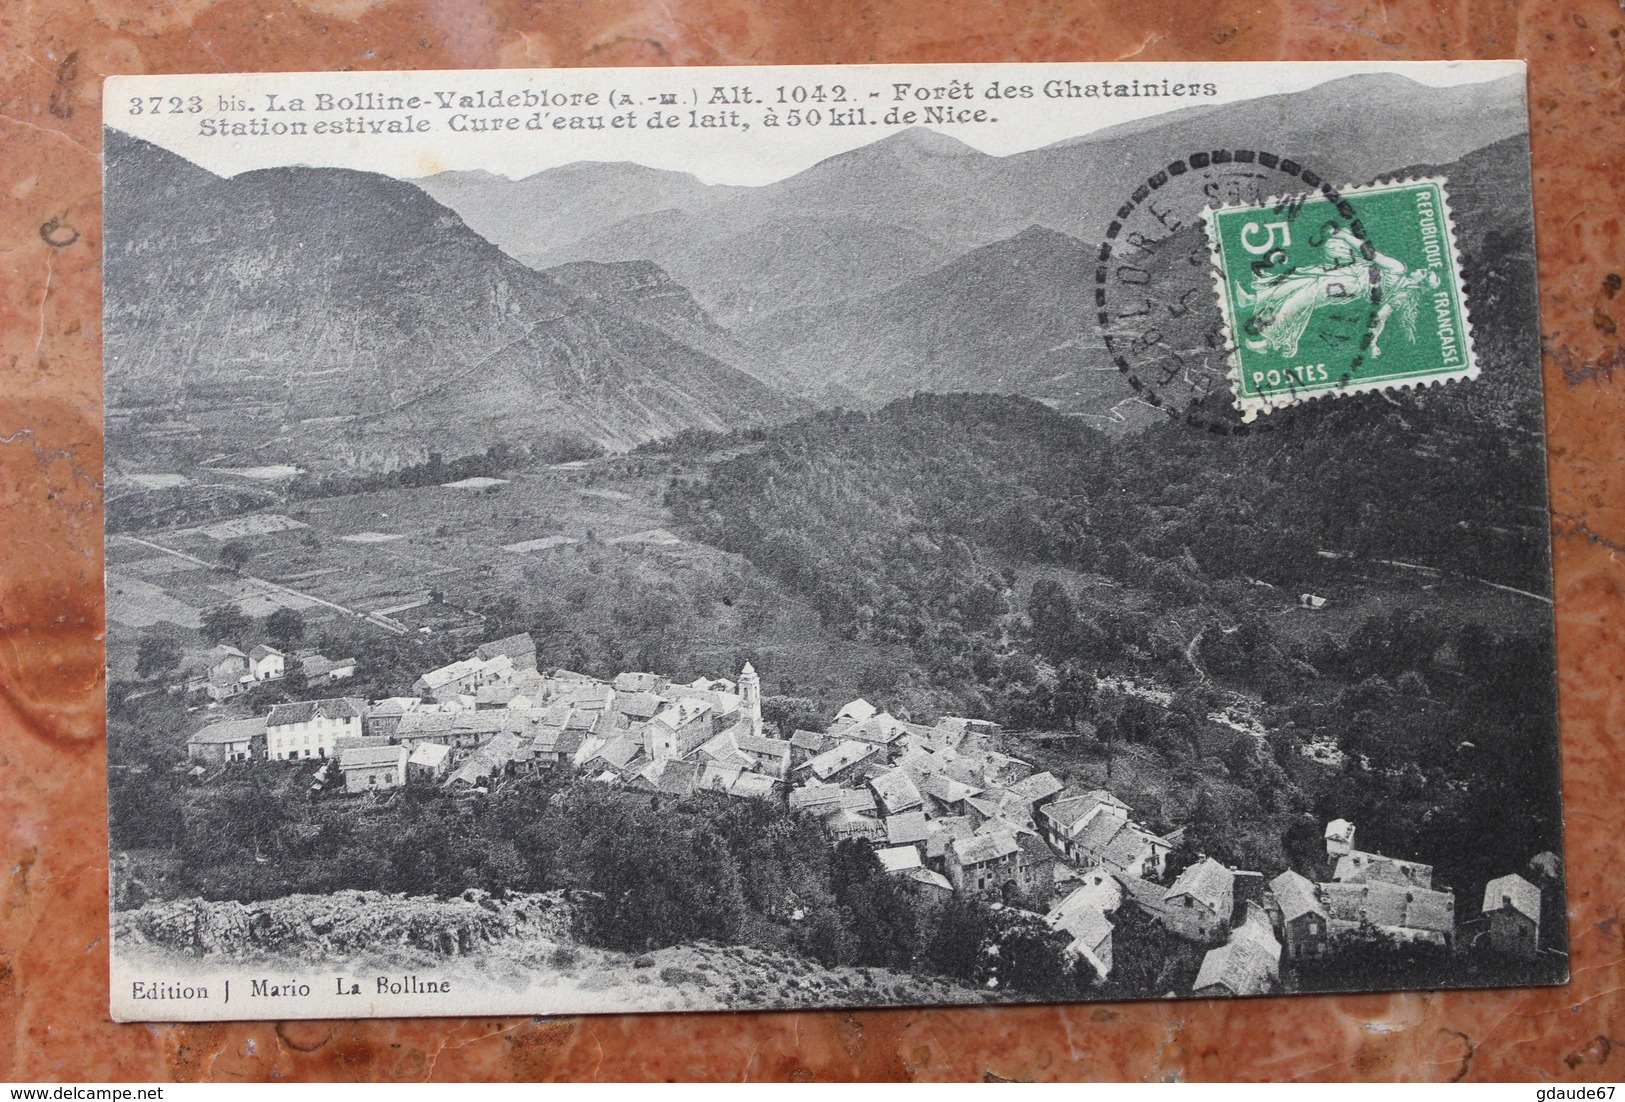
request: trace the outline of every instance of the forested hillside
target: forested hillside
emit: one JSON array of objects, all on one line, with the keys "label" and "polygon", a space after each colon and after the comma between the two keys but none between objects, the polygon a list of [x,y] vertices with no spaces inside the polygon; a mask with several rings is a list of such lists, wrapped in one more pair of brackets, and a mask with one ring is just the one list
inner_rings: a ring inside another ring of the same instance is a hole
[{"label": "forested hillside", "polygon": [[[1456,853],[1477,872],[1513,866],[1556,839],[1551,632],[1537,400],[1498,379],[1499,401],[1458,391],[1317,403],[1274,431],[1241,438],[1212,436],[1170,423],[1116,440],[1022,398],[917,395],[872,414],[828,412],[770,431],[760,450],[712,465],[706,478],[673,484],[668,500],[678,518],[706,540],[743,554],[808,597],[828,624],[855,640],[908,644],[940,706],[987,714],[1007,723],[1152,744],[1170,760],[1253,784],[1260,815],[1332,810],[1371,824],[1370,841],[1413,852]],[[1263,737],[1215,741],[1212,714],[1242,711]],[[1171,691],[1167,708],[1100,688],[1127,682]],[[1306,748],[1343,777],[1299,786]],[[1305,594],[1327,599],[1324,609],[1301,608]],[[1522,855],[1498,851],[1492,833]]]}]

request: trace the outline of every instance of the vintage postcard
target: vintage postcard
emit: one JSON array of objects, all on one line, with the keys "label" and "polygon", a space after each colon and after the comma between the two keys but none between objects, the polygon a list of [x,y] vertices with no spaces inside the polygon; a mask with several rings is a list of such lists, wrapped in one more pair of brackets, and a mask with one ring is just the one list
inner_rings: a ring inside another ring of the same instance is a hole
[{"label": "vintage postcard", "polygon": [[105,84],[106,524],[112,1014],[123,1021],[806,1008],[1150,998],[1562,983],[1568,974],[1545,463],[1524,69],[1519,62],[1468,63],[988,65],[285,74],[117,77]]}]

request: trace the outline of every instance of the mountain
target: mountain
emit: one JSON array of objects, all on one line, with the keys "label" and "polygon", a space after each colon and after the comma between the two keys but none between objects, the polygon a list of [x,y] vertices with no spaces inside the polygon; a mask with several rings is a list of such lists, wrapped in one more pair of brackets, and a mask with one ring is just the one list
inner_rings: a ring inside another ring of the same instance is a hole
[{"label": "mountain", "polygon": [[697,208],[722,201],[746,189],[736,187],[706,185],[690,174],[665,171],[629,162],[578,162],[516,180],[482,170],[442,172],[414,182],[440,203],[456,211],[467,225],[512,256],[519,257],[555,250],[617,222],[658,211]]},{"label": "mountain", "polygon": [[823,387],[871,405],[914,392],[992,391],[1040,398],[1060,409],[1097,413],[1123,395],[1119,374],[1093,339],[1093,302],[1078,291],[1093,279],[1094,251],[1073,237],[1033,225],[1013,237],[974,250],[936,270],[908,280],[884,293],[776,314],[763,325],[742,332],[761,362],[775,365],[774,380],[787,389]]},{"label": "mountain", "polygon": [[[972,250],[948,264],[881,293],[778,313],[737,333],[765,378],[785,391],[873,406],[917,392],[991,391],[1037,398],[1062,411],[1138,424],[1135,405],[1122,405],[1125,389],[1096,334],[1095,306],[1083,290],[1093,284],[1096,251],[1073,237],[1034,225],[1014,237]],[[1488,369],[1528,359],[1538,323],[1533,296],[1533,258],[1525,225],[1530,203],[1527,162],[1519,136],[1482,147],[1453,162],[1392,165],[1390,176],[1446,176],[1467,278],[1477,349],[1487,371],[1466,400],[1485,399],[1489,410],[1511,404],[1500,390],[1515,373]],[[1144,262],[1154,282],[1189,278],[1185,257],[1204,252],[1202,228],[1190,223],[1169,236],[1166,246]]]},{"label": "mountain", "polygon": [[755,351],[718,323],[698,305],[689,291],[656,265],[645,260],[604,263],[582,261],[546,269],[546,276],[578,295],[593,298],[613,310],[663,332],[680,343],[757,378],[776,388],[775,380],[758,363]]},{"label": "mountain", "polygon": [[[1335,181],[1355,181],[1422,161],[1448,162],[1528,127],[1520,79],[1426,89],[1405,77],[1367,73],[1335,80],[1306,90],[1223,105],[1181,108],[1024,153],[995,158],[929,129],[913,128],[832,157],[784,180],[760,187],[695,190],[693,178],[673,173],[649,177],[666,198],[643,194],[623,218],[606,223],[602,211],[551,236],[524,230],[534,247],[509,251],[539,269],[571,261],[651,260],[692,291],[700,304],[724,325],[763,325],[773,314],[847,300],[897,285],[1036,224],[1087,241],[1096,241],[1117,205],[1143,180],[1167,162],[1195,151],[1266,144]],[[506,223],[488,233],[499,245],[519,238],[515,224],[531,220],[529,207],[476,204],[477,180],[444,200],[483,227],[493,217]],[[561,180],[578,165],[538,173],[531,182]],[[619,200],[618,182],[598,194],[606,210]]]},{"label": "mountain", "polygon": [[1516,77],[1451,87],[1425,87],[1395,74],[1363,74],[1330,81],[1305,90],[1217,106],[1188,108],[1142,119],[1005,159],[1004,166],[1029,204],[1030,220],[1093,241],[1099,237],[1113,210],[1139,183],[1170,161],[1198,151],[1229,148],[1260,149],[1296,160],[1336,184],[1360,183],[1408,164],[1452,162],[1475,150],[1528,130],[1523,80]]},{"label": "mountain", "polygon": [[632,217],[563,246],[522,257],[536,267],[574,260],[652,260],[693,291],[701,304],[726,326],[748,322],[783,309],[820,304],[886,287],[944,262],[963,251],[962,236],[1003,217],[998,182],[988,168],[997,160],[949,137],[913,128],[828,159],[788,179],[764,187],[741,189],[724,201],[685,206]]},{"label": "mountain", "polygon": [[438,451],[451,458],[496,444],[562,439],[618,449],[688,427],[718,429],[765,423],[792,414],[791,403],[757,381],[598,296],[582,293],[505,255],[418,187],[379,175],[340,169],[274,168],[223,180],[149,144],[110,129],[106,136],[107,246],[106,354],[108,402],[113,412],[143,409],[201,428],[199,446],[319,464],[395,465]]}]

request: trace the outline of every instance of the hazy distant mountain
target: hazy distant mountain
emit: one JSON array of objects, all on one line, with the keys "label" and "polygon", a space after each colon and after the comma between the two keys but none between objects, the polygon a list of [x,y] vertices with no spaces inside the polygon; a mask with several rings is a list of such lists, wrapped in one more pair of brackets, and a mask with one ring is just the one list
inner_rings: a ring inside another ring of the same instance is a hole
[{"label": "hazy distant mountain", "polygon": [[883,288],[947,261],[965,249],[965,237],[992,223],[1020,230],[1019,216],[1008,211],[992,158],[942,134],[915,128],[828,159],[788,179],[764,187],[741,189],[726,199],[635,216],[557,248],[523,257],[537,267],[573,260],[652,260],[693,291],[702,306],[728,326],[784,309],[819,304]]},{"label": "hazy distant mountain", "polygon": [[1443,88],[1427,88],[1392,73],[1345,77],[1302,91],[1220,106],[1189,108],[1124,124],[1081,138],[1007,158],[1003,164],[1030,204],[1031,220],[1092,241],[1098,239],[1113,210],[1139,183],[1171,160],[1209,149],[1263,149],[1298,161],[1336,184],[1358,183],[1409,164],[1451,162],[1472,151],[1528,129],[1520,78]]},{"label": "hazy distant mountain", "polygon": [[763,363],[772,362],[779,374],[773,377],[788,390],[814,394],[825,388],[875,404],[916,391],[991,391],[1039,397],[1060,408],[1095,412],[1123,395],[1118,373],[1093,338],[1093,303],[1080,289],[1092,283],[1094,264],[1093,250],[1074,238],[1035,225],[1013,237],[973,250],[939,269],[911,279],[886,292],[817,307],[784,312],[742,333]]},{"label": "hazy distant mountain", "polygon": [[516,180],[480,170],[444,172],[414,181],[440,203],[456,211],[466,224],[514,258],[557,250],[615,223],[656,211],[688,209],[721,202],[745,188],[706,185],[690,174],[666,171],[628,162],[578,162]]},{"label": "hazy distant mountain", "polygon": [[724,428],[787,416],[791,406],[769,388],[598,297],[583,294],[511,259],[415,186],[383,176],[340,169],[276,168],[220,180],[171,154],[111,129],[106,135],[107,239],[106,361],[109,406],[153,408],[178,417],[229,413],[227,439],[208,442],[219,451],[251,448],[313,462],[389,463],[420,458],[433,449],[451,458],[492,444],[565,437],[618,448],[687,427]]},{"label": "hazy distant mountain", "polygon": [[[1304,91],[1225,105],[1183,108],[1003,159],[926,129],[906,130],[826,160],[792,177],[759,188],[706,188],[683,174],[665,173],[645,178],[661,195],[643,193],[624,219],[605,224],[600,210],[575,227],[553,231],[551,245],[511,251],[538,268],[571,261],[651,260],[692,291],[701,306],[726,325],[762,325],[774,313],[852,299],[917,277],[974,248],[1004,240],[1035,224],[1093,242],[1125,196],[1159,166],[1195,151],[1266,144],[1335,180],[1359,181],[1406,164],[1449,161],[1528,127],[1518,78],[1447,88],[1425,88],[1404,77],[1383,74],[1346,77]],[[478,200],[480,181],[471,178],[460,192],[440,191],[448,205],[471,212],[471,223],[527,221],[529,209]],[[541,172],[523,183],[553,188],[579,165]],[[612,207],[625,188],[618,180],[601,191],[604,209]],[[519,232],[505,225],[490,232],[499,244],[514,239]],[[539,241],[544,234],[526,231],[527,240]],[[505,181],[493,193],[509,194]]]}]

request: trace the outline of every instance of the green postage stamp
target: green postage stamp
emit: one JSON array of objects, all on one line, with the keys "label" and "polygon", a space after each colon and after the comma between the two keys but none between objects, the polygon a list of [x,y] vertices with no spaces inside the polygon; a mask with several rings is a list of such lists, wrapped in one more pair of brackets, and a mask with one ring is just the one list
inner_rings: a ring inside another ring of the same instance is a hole
[{"label": "green postage stamp", "polygon": [[1237,407],[1246,419],[1325,394],[1339,395],[1471,378],[1478,374],[1460,265],[1443,178],[1426,178],[1341,189],[1326,185],[1316,194],[1282,197],[1262,203],[1210,208],[1204,213],[1231,362],[1231,378]]}]

